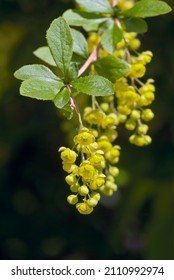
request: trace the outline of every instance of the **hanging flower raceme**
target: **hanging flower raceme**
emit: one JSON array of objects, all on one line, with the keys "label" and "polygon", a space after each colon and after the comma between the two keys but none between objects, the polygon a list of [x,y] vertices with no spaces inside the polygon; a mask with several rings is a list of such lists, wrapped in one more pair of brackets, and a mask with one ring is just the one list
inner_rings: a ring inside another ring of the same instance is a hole
[{"label": "hanging flower raceme", "polygon": [[[75,145],[73,150],[63,147],[59,148],[60,155],[62,160],[63,168],[68,174],[65,178],[66,183],[70,186],[70,190],[74,193],[68,196],[67,200],[70,204],[75,205],[77,210],[82,214],[90,214],[98,203],[100,199],[100,195],[103,194],[109,196],[113,194],[113,192],[117,190],[117,186],[114,178],[119,174],[119,169],[111,165],[119,161],[119,147],[112,145],[107,136],[95,137],[93,130],[83,127],[79,132],[74,138]],[[105,140],[105,144],[101,145],[102,139]]]}]

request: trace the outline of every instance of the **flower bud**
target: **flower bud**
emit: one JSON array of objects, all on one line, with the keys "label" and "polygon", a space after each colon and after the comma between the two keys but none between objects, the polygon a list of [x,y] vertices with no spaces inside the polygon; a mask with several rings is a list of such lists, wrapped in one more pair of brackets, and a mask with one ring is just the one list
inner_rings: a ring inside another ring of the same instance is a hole
[{"label": "flower bud", "polygon": [[78,202],[78,198],[77,195],[69,195],[67,198],[68,203],[72,205],[76,204]]},{"label": "flower bud", "polygon": [[94,198],[90,198],[86,201],[87,203],[90,207],[94,207],[98,204],[98,200]]},{"label": "flower bud", "polygon": [[119,172],[119,169],[116,167],[110,167],[109,170],[109,174],[110,174],[115,177],[118,176]]},{"label": "flower bud", "polygon": [[150,121],[152,118],[153,120],[154,114],[151,109],[145,109],[142,114],[141,116],[144,121]]},{"label": "flower bud", "polygon": [[86,185],[82,185],[81,188],[80,186],[78,190],[80,195],[82,196],[86,196],[89,192],[89,190],[87,186]]},{"label": "flower bud", "polygon": [[143,125],[139,125],[137,129],[138,134],[142,135],[140,134],[146,134],[149,128],[146,124],[141,124]]},{"label": "flower bud", "polygon": [[65,178],[65,182],[66,180],[67,184],[71,185],[75,184],[77,180],[75,176],[73,174],[69,174],[71,175],[67,175]]}]

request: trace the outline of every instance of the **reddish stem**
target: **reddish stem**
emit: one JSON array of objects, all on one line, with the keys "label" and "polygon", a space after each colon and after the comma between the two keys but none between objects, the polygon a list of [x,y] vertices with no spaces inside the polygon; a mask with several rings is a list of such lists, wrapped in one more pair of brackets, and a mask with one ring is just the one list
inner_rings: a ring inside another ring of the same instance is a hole
[{"label": "reddish stem", "polygon": [[118,0],[113,0],[112,6],[114,7],[115,6],[118,4]]},{"label": "reddish stem", "polygon": [[97,59],[97,57],[98,47],[96,47],[89,57],[80,69],[78,73],[78,77],[82,75],[91,63]]},{"label": "reddish stem", "polygon": [[73,97],[71,88],[69,84],[66,85],[66,86],[70,94],[70,106],[73,111],[74,109],[77,114],[79,119],[79,121],[81,126],[83,127],[83,125],[79,109]]},{"label": "reddish stem", "polygon": [[115,18],[114,20],[116,25],[120,28],[121,28],[121,26],[120,22],[118,18]]}]

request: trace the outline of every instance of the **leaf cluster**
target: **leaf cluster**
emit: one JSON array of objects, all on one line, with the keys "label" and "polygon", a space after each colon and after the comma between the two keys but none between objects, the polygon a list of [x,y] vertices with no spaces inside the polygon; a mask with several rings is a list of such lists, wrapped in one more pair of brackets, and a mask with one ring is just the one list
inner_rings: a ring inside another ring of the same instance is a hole
[{"label": "leaf cluster", "polygon": [[[102,48],[111,54],[115,51],[117,43],[123,39],[123,30],[141,33],[147,31],[147,25],[144,18],[161,15],[170,12],[171,8],[163,1],[155,0],[142,0],[137,2],[132,8],[125,11],[120,11],[118,7],[113,7],[108,0],[76,0],[79,10],[67,10],[62,17],[55,19],[51,24],[46,34],[47,46],[41,47],[34,51],[34,55],[41,59],[45,63],[49,65],[51,69],[44,65],[39,64],[27,65],[22,67],[14,73],[16,78],[22,80],[20,91],[21,95],[42,100],[51,100],[57,108],[62,108],[71,112],[70,100],[80,93],[96,96],[108,96],[114,94],[114,84],[115,80],[125,75],[129,70],[129,64],[121,59],[115,58],[111,55],[101,59],[97,59],[94,63],[97,75],[90,75],[88,70],[82,75],[79,71],[88,59],[89,55],[87,42],[83,34],[76,29],[70,27],[82,27],[86,31],[97,31],[101,38],[101,44]],[[117,18],[121,25],[116,24]]]}]

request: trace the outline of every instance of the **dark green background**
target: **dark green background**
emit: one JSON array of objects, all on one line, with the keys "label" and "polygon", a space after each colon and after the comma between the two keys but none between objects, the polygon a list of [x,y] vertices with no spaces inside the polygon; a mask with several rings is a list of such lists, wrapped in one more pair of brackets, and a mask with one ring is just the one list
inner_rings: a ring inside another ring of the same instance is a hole
[{"label": "dark green background", "polygon": [[0,0],[0,7],[0,239],[1,259],[174,259],[174,113],[174,13],[148,20],[149,26],[149,32],[141,36],[142,44],[142,50],[151,49],[154,54],[154,59],[148,67],[148,77],[153,77],[156,81],[156,100],[152,107],[156,116],[150,125],[150,132],[153,138],[153,144],[144,148],[134,147],[128,143],[128,133],[121,129],[119,143],[122,147],[120,166],[122,171],[119,180],[120,189],[114,197],[104,199],[91,216],[80,216],[75,209],[67,204],[66,197],[69,193],[68,187],[64,182],[65,173],[62,172],[60,159],[57,150],[60,145],[68,145],[68,140],[61,128],[67,127],[74,133],[74,126],[68,126],[59,115],[51,102],[43,102],[19,96],[19,82],[13,78],[13,72],[24,64],[39,63],[32,53],[38,47],[45,44],[45,32],[52,20],[60,15],[68,8],[73,6],[72,1],[40,0]]}]

